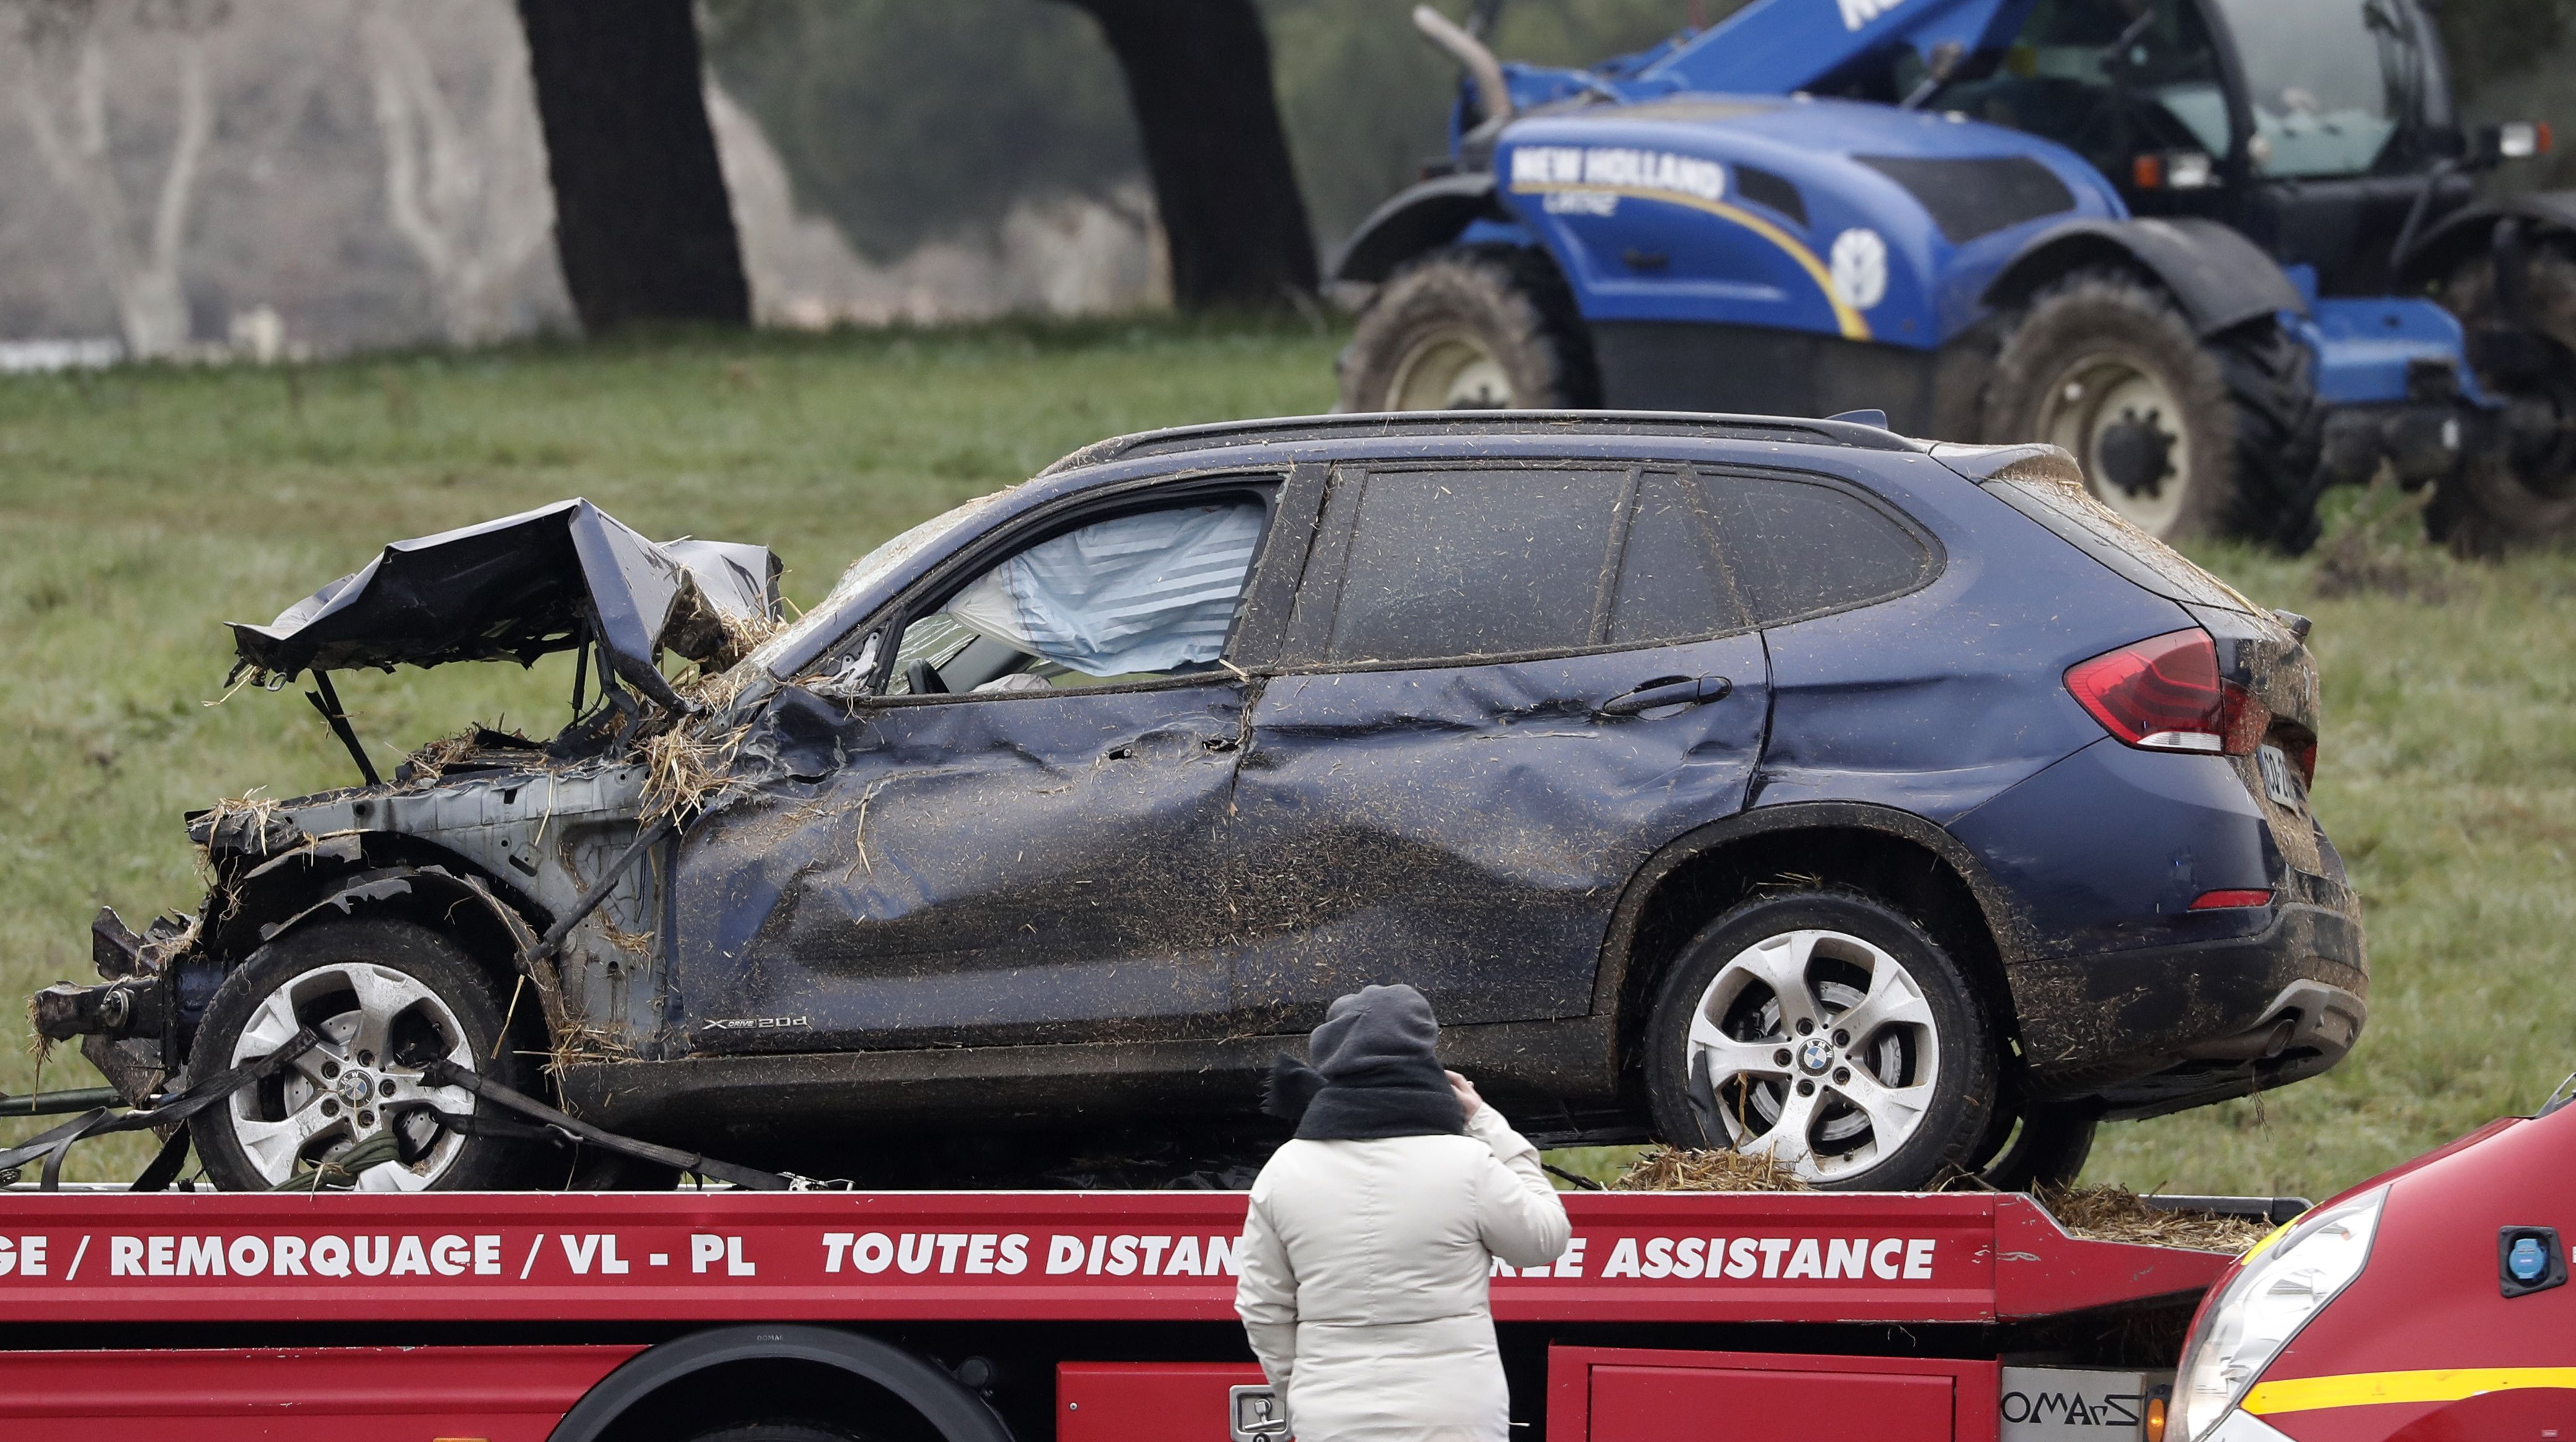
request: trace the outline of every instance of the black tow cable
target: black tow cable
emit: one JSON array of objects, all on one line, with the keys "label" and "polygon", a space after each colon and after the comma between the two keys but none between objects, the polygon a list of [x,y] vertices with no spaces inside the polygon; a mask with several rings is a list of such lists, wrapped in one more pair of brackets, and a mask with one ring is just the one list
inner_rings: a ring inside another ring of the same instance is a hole
[{"label": "black tow cable", "polygon": [[751,1190],[780,1191],[796,1189],[792,1178],[620,1136],[580,1120],[440,1057],[423,1065],[422,1076],[434,1085],[461,1087],[481,1099],[534,1118],[582,1142],[620,1154]]},{"label": "black tow cable", "polygon": [[[267,1078],[318,1044],[320,1037],[308,1026],[270,1054],[204,1080],[149,1110],[131,1110],[120,1116],[101,1106],[0,1153],[0,1173],[12,1172],[42,1157],[41,1191],[59,1191],[62,1160],[74,1144],[89,1137],[181,1124],[244,1087]],[[134,1190],[157,1190],[166,1185],[185,1150],[185,1130],[178,1131],[134,1186]]]}]

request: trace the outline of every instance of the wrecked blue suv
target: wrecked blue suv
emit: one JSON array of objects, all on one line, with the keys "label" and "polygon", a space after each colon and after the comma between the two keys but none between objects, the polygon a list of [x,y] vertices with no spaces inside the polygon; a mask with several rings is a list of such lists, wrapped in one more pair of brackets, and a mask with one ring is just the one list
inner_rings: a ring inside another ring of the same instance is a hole
[{"label": "wrecked blue suv", "polygon": [[[2100,1119],[2156,1115],[2315,1075],[2345,1055],[2364,1020],[2367,971],[2355,897],[2307,802],[2319,713],[2304,619],[2263,609],[2099,506],[2062,450],[1923,444],[1853,421],[1522,413],[1335,417],[1199,427],[1110,440],[904,534],[856,564],[825,602],[783,628],[758,548],[658,547],[578,504],[403,546],[238,641],[245,668],[271,682],[304,673],[371,784],[278,804],[232,803],[194,822],[218,881],[207,911],[138,934],[101,917],[102,988],[57,988],[38,1010],[136,1094],[255,1060],[309,1027],[322,1042],[193,1123],[208,1173],[227,1187],[270,1186],[355,1155],[361,1188],[500,1186],[563,1175],[562,1158],[423,1068],[443,1058],[634,1136],[872,1179],[1060,1174],[1098,1153],[1204,1159],[1259,1141],[1258,1079],[1338,995],[1369,981],[1410,981],[1438,1006],[1445,1055],[1548,1144],[1660,1139],[1762,1153],[1821,1186],[1900,1189],[1961,1169],[2010,1185],[2073,1175]],[[380,782],[328,685],[328,670],[579,649],[591,692],[572,727],[543,743],[481,730],[429,749]]]}]

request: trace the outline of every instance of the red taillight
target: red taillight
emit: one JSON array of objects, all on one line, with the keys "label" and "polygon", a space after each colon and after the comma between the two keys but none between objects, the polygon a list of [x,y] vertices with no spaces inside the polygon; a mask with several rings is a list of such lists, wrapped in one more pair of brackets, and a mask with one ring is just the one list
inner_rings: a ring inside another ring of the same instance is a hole
[{"label": "red taillight", "polygon": [[2222,889],[2204,892],[2190,905],[2190,910],[2249,908],[2269,906],[2274,893],[2267,889]]},{"label": "red taillight", "polygon": [[2143,640],[2070,667],[2064,680],[2071,694],[2110,733],[2128,745],[2142,748],[2245,755],[2260,744],[2270,720],[2267,710],[2240,687],[2221,679],[2214,642],[2206,631],[2190,628]]}]

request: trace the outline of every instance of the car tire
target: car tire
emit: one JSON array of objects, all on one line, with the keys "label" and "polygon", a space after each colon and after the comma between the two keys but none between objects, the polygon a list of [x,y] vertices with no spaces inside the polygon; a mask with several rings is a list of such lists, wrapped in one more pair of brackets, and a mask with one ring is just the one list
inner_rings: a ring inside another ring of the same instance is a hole
[{"label": "car tire", "polygon": [[[2426,513],[2427,532],[2463,555],[2491,556],[2564,539],[2576,526],[2576,447],[2563,440],[2544,455],[2525,458],[2475,458],[2464,461],[2456,475],[2439,483]],[[2533,383],[2515,391],[2500,377],[2480,374],[2481,387],[2519,403],[2545,405],[2562,418],[2576,418],[2576,258],[2554,246],[2533,248],[2527,259],[2525,309],[2534,326],[2552,345],[2554,364]],[[2443,282],[2438,297],[2472,336],[2496,320],[2495,276],[2491,258],[2482,253],[2459,266]]]},{"label": "car tire", "polygon": [[2053,442],[2074,453],[2096,498],[2162,541],[2188,541],[2233,531],[2299,550],[2314,540],[2312,459],[2304,460],[2314,396],[2304,348],[2265,321],[2205,344],[2167,295],[2126,274],[2083,270],[2043,289],[2008,323],[1986,387],[1982,426],[1988,442]]},{"label": "car tire", "polygon": [[1411,262],[1387,280],[1361,315],[1337,366],[1344,411],[1571,408],[1597,405],[1599,389],[1590,348],[1570,294],[1551,262],[1538,252],[1489,247],[1445,249]]},{"label": "car tire", "polygon": [[[1647,1093],[1657,1134],[1668,1146],[1770,1152],[1804,1183],[1830,1190],[1918,1189],[1973,1163],[1996,1101],[1999,1065],[1993,1030],[1967,978],[1945,949],[1912,920],[1871,898],[1842,891],[1798,891],[1748,900],[1709,925],[1687,945],[1659,984],[1645,1045]],[[1842,1025],[1866,1007],[1857,1028]]]},{"label": "car tire", "polygon": [[2069,1186],[2081,1172],[2094,1143],[2098,1127],[2098,1112],[2090,1107],[2066,1103],[2040,1103],[2023,1106],[2009,1138],[1977,1175],[1982,1184],[2000,1192],[2028,1192],[2041,1187]]},{"label": "car tire", "polygon": [[393,1146],[392,1158],[355,1172],[357,1190],[502,1190],[526,1184],[533,1164],[560,1153],[518,1138],[460,1134],[431,1120],[430,1111],[473,1116],[477,1100],[462,1088],[429,1086],[420,1078],[420,1061],[440,1055],[517,1091],[537,1085],[541,1025],[525,1006],[504,1037],[506,1007],[488,972],[453,939],[420,924],[392,918],[360,917],[309,923],[261,947],[218,985],[193,1044],[189,1072],[201,1079],[267,1054],[305,1025],[323,1034],[323,1042],[269,1078],[202,1112],[188,1124],[209,1179],[222,1190],[255,1191],[310,1184],[317,1164],[369,1141]]}]

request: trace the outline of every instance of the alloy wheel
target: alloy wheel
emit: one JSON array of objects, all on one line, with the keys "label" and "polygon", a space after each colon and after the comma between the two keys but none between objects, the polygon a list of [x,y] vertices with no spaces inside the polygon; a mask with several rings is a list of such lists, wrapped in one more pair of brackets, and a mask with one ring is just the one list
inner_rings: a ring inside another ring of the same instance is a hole
[{"label": "alloy wheel", "polygon": [[1705,1134],[1745,1153],[1766,1153],[1802,1180],[1825,1183],[1876,1166],[1912,1138],[1933,1104],[1941,1066],[1939,1037],[1921,983],[1885,950],[1857,936],[1830,930],[1796,930],[1764,939],[1732,957],[1709,982],[1692,1013],[1686,1045],[1690,1101]]},{"label": "alloy wheel", "polygon": [[369,1142],[390,1143],[394,1157],[356,1173],[357,1190],[416,1191],[433,1185],[456,1161],[464,1140],[438,1122],[435,1113],[464,1117],[475,1108],[472,1096],[462,1088],[430,1086],[420,1071],[434,1057],[472,1070],[476,1062],[464,1028],[451,1006],[420,981],[394,968],[347,961],[305,970],[276,987],[259,1003],[232,1048],[229,1064],[236,1067],[276,1051],[306,1025],[322,1040],[262,1084],[235,1092],[228,1100],[227,1120],[246,1157],[271,1186],[289,1183]]}]

